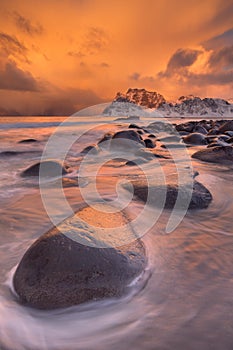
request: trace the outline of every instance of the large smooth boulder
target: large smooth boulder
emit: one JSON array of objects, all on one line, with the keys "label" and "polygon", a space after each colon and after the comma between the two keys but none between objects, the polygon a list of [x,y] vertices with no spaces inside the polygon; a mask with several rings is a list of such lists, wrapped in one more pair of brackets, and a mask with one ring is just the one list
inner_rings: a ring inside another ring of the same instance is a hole
[{"label": "large smooth boulder", "polygon": [[66,174],[68,170],[67,166],[57,161],[49,160],[47,161],[39,162],[35,164],[34,164],[26,169],[21,173],[21,177],[33,177],[37,176],[37,178],[40,174],[44,177],[55,177]]},{"label": "large smooth boulder", "polygon": [[[44,309],[49,309],[67,307],[90,301],[100,300],[106,298],[120,297],[126,293],[130,283],[142,273],[146,267],[147,263],[145,248],[143,242],[134,236],[131,243],[127,243],[121,246],[114,247],[100,248],[82,244],[78,240],[74,240],[60,232],[57,228],[53,228],[48,232],[41,236],[26,252],[18,266],[13,279],[13,284],[20,301],[24,304],[35,308]],[[75,234],[76,239],[78,234],[81,240],[86,234],[86,242],[88,242],[95,233],[93,226],[89,226],[88,220],[93,220],[92,224],[96,225],[96,238],[102,231],[102,226],[107,225],[106,227],[114,225],[114,220],[119,227],[123,217],[124,216],[116,215],[115,220],[110,217],[116,214],[107,213],[93,212],[91,208],[85,208],[80,211],[80,219],[86,218],[86,222],[80,226],[75,222],[76,229]],[[120,227],[117,231],[120,238],[125,227]],[[69,224],[63,224],[67,231],[71,230]],[[119,241],[119,237],[115,238]]]},{"label": "large smooth boulder", "polygon": [[[173,209],[176,203],[177,203],[179,209],[202,209],[208,207],[212,200],[212,196],[208,189],[203,185],[195,180],[185,184],[181,184],[173,183],[165,185],[154,185],[150,186],[150,198],[148,198],[148,185],[146,181],[142,180],[131,181],[133,185],[134,195],[141,200],[146,203],[148,200],[148,204],[153,205],[157,207],[161,207],[165,209]],[[178,204],[176,201],[179,193],[180,198]],[[165,203],[162,203],[162,198],[165,198]],[[131,190],[126,184],[125,188]]]},{"label": "large smooth boulder", "polygon": [[207,143],[205,136],[206,135],[204,135],[200,133],[193,133],[183,137],[183,139],[184,143],[188,144],[199,145],[206,145]]},{"label": "large smooth boulder", "polygon": [[233,162],[233,147],[229,145],[230,146],[220,146],[208,148],[196,152],[191,156],[194,158],[207,162],[223,164],[232,164]]}]

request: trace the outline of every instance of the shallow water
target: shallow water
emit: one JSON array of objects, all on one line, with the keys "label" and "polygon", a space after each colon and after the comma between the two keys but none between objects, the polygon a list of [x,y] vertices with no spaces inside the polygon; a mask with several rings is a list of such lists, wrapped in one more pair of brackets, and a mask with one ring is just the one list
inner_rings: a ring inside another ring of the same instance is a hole
[{"label": "shallow water", "polygon": [[[135,284],[129,294],[120,300],[107,300],[55,311],[39,311],[20,305],[10,289],[10,285],[14,269],[27,249],[37,237],[48,230],[52,225],[41,201],[38,183],[30,179],[26,181],[19,176],[20,170],[37,161],[42,153],[49,136],[63,118],[31,119],[25,126],[22,119],[20,126],[6,120],[3,121],[4,127],[0,126],[1,140],[1,152],[6,150],[37,151],[38,153],[26,153],[9,157],[0,157],[0,201],[1,205],[0,238],[0,339],[0,350],[75,350],[107,349],[167,350],[178,349],[197,350],[233,350],[233,242],[232,217],[233,207],[232,168],[224,166],[220,166],[194,161],[192,166],[201,174],[196,178],[209,189],[213,196],[213,201],[208,209],[189,212],[173,232],[166,234],[166,226],[172,211],[164,211],[154,225],[143,238],[149,258],[149,269],[141,282]],[[122,167],[120,161],[116,161],[115,166],[104,166],[99,175],[98,186],[101,195],[110,199],[117,197],[115,189],[116,181],[121,177],[140,175],[140,168]],[[104,125],[99,130],[93,130],[82,137],[81,142],[72,146],[66,158],[75,167],[71,177],[76,174],[80,160],[79,153],[82,148],[100,138],[108,126]],[[81,130],[96,126],[96,121],[91,118],[81,119],[77,131],[74,124],[64,126],[58,137],[71,134],[79,135]],[[71,187],[64,190],[68,201],[74,210],[78,210],[81,200],[80,189]],[[49,186],[48,194],[56,204],[57,216],[62,215],[63,208],[57,199],[56,186]],[[135,215],[142,210],[142,203],[134,201],[129,209]],[[17,144],[19,140],[33,137],[40,141],[35,144]],[[83,188],[87,190],[93,181],[90,171]],[[182,155],[180,150],[175,150],[175,156],[182,164]],[[116,123],[111,129],[121,128]],[[144,126],[149,121],[143,121]],[[31,127],[35,122],[37,127]]]}]

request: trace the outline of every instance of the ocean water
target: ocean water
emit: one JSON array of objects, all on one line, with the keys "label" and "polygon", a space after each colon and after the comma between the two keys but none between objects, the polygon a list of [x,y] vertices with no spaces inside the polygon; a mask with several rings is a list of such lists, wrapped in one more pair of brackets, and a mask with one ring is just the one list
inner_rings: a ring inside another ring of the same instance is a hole
[{"label": "ocean water", "polygon": [[[192,167],[201,174],[196,178],[209,189],[214,198],[208,209],[189,211],[175,229],[170,234],[165,230],[172,212],[164,210],[159,218],[143,237],[149,259],[147,278],[142,285],[136,283],[130,294],[119,300],[107,300],[64,309],[49,311],[40,311],[21,305],[12,291],[12,276],[17,265],[27,249],[38,237],[52,227],[51,217],[44,207],[37,179],[27,179],[20,176],[22,170],[39,161],[48,149],[54,154],[62,155],[66,148],[65,159],[72,169],[68,177],[72,179],[77,176],[81,162],[80,152],[84,147],[95,143],[108,130],[121,130],[125,122],[97,116],[69,118],[62,117],[0,117],[0,270],[0,350],[7,350],[116,350],[120,349],[151,350],[233,350],[233,240],[232,217],[233,208],[232,167],[222,166],[200,162],[193,160]],[[117,181],[128,176],[140,176],[142,170],[132,167],[123,167],[120,159],[104,163],[98,174],[98,188],[100,195],[109,199],[116,198]],[[80,192],[82,187],[88,190],[93,182],[92,173],[94,166],[90,163],[80,188],[68,187],[63,190],[67,200],[74,211],[78,209],[82,200]],[[53,184],[48,187],[47,194],[56,204],[57,217],[63,213],[63,207],[58,200]],[[183,162],[183,150],[175,149],[173,155],[178,165]],[[141,202],[134,201],[130,208],[135,216],[142,208]],[[55,148],[49,148],[48,139],[55,134]],[[39,142],[29,143],[19,143],[19,141],[33,137]],[[144,119],[136,122],[145,126],[152,120]],[[155,170],[151,165],[147,171],[153,175]],[[190,157],[185,159],[185,166],[190,166]],[[169,165],[164,167],[167,172],[172,171]],[[192,153],[198,146],[186,153]],[[172,123],[178,120],[168,120]]]}]

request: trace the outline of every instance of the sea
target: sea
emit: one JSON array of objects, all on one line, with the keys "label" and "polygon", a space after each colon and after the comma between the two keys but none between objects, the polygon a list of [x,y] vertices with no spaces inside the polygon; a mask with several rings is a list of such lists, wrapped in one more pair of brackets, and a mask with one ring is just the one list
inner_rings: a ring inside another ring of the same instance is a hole
[{"label": "sea", "polygon": [[[145,244],[149,261],[147,278],[141,283],[135,283],[130,293],[119,299],[108,299],[57,310],[38,310],[22,305],[15,294],[12,283],[13,274],[22,257],[33,242],[54,225],[54,221],[62,220],[66,214],[63,205],[56,196],[54,178],[47,188],[46,197],[52,198],[56,210],[51,214],[41,194],[40,183],[37,178],[27,178],[20,176],[23,170],[43,159],[52,159],[65,160],[73,170],[66,176],[71,180],[77,178],[82,160],[81,152],[86,146],[95,144],[108,131],[120,130],[132,122],[145,127],[153,121],[150,117],[132,120],[125,117],[119,118],[94,115],[90,116],[57,117],[0,117],[0,301],[0,350],[177,350],[233,350],[233,231],[232,224],[233,202],[233,166],[206,163],[195,160],[191,161],[190,154],[202,146],[196,146],[188,150],[185,157],[182,149],[173,149],[173,157],[177,164],[185,163],[187,169],[192,167],[199,175],[195,178],[206,186],[213,196],[213,201],[207,209],[187,211],[170,232],[166,228],[172,213],[165,209],[157,220],[142,234],[142,239]],[[100,165],[99,173],[94,175],[99,177],[98,189],[99,193],[110,200],[117,196],[115,186],[120,178],[126,179],[128,175],[138,177],[143,170],[136,167],[122,167],[122,159],[116,159]],[[66,198],[74,212],[80,207],[82,187],[88,192],[88,186],[93,183],[94,166],[90,161],[88,171],[83,175],[79,187],[68,186],[64,190]],[[141,209],[142,203],[134,201],[130,210],[136,215]],[[158,170],[150,166],[145,171],[156,178]],[[191,118],[165,120],[168,124],[183,122]],[[33,138],[34,142],[19,142]]]}]

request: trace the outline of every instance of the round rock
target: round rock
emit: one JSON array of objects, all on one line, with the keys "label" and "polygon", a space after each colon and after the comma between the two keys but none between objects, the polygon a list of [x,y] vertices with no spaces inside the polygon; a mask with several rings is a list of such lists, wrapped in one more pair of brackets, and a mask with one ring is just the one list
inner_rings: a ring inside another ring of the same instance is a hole
[{"label": "round rock", "polygon": [[[48,232],[40,237],[28,250],[23,257],[14,275],[13,282],[15,290],[23,304],[40,309],[49,309],[67,307],[90,301],[122,296],[127,290],[130,283],[142,273],[146,267],[147,263],[145,248],[143,242],[138,239],[119,247],[98,248],[84,245],[68,237],[62,233],[55,227]],[[83,215],[88,220],[92,219],[98,227],[98,219],[101,226],[105,221],[108,225],[112,224],[111,213],[106,213],[102,216],[87,210]],[[121,219],[116,217],[117,225]],[[80,229],[80,236],[84,234]]]},{"label": "round rock", "polygon": [[68,171],[67,172],[67,167],[62,165],[60,162],[54,161],[50,160],[52,161],[47,161],[39,162],[33,165],[26,169],[21,173],[21,177],[29,177],[42,175],[44,177],[55,177],[66,174]]},{"label": "round rock", "polygon": [[204,135],[200,133],[193,133],[183,137],[183,139],[184,143],[188,144],[199,145],[206,145],[207,143],[206,139]]}]

